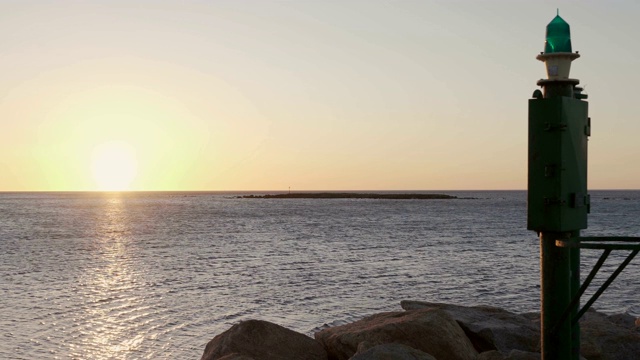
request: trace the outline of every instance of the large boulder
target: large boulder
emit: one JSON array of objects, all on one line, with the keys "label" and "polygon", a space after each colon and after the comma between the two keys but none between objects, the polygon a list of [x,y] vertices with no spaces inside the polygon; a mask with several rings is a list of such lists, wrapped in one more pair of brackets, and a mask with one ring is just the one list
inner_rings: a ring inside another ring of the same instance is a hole
[{"label": "large boulder", "polygon": [[[534,352],[526,352],[518,350],[512,350],[508,355],[504,355],[496,350],[491,350],[493,351],[484,352],[479,355],[476,360],[541,360],[541,354]],[[584,357],[580,356],[578,360],[586,360]]]},{"label": "large boulder", "polygon": [[259,360],[327,360],[327,354],[323,347],[315,340],[307,336],[266,321],[256,320],[248,320],[236,324],[226,331],[216,336],[207,344],[201,360],[248,360],[252,359]]},{"label": "large boulder", "polygon": [[608,315],[594,311],[587,311],[580,320],[581,332],[581,354],[588,360],[635,360],[640,359],[640,333],[635,323],[637,320],[629,315]]},{"label": "large boulder", "polygon": [[252,357],[236,353],[232,353],[219,358],[219,360],[257,360]]},{"label": "large boulder", "polygon": [[541,358],[541,354],[536,352],[529,352],[518,350],[512,350],[506,358],[505,356],[505,360],[540,360]]},{"label": "large boulder", "polygon": [[415,301],[401,301],[402,308],[408,311],[425,308],[437,308],[446,312],[454,318],[469,338],[477,351],[481,353],[493,350],[497,350],[504,354],[508,354],[512,350],[518,350],[528,352],[540,352],[540,333],[539,316],[523,315],[516,314],[499,308],[488,306],[481,306],[467,307],[449,304]]},{"label": "large boulder", "polygon": [[436,358],[424,352],[402,344],[394,343],[389,343],[372,347],[364,351],[358,351],[358,353],[349,360],[437,360]]},{"label": "large boulder", "polygon": [[[516,314],[497,308],[486,306],[466,307],[448,304],[414,301],[402,301],[401,306],[408,311],[425,308],[437,308],[447,312],[458,322],[476,348],[481,354],[480,359],[498,359],[503,355],[505,360],[539,356],[540,348],[540,313]],[[640,360],[640,320],[628,314],[607,315],[590,309],[580,320],[581,332],[581,355],[588,360]],[[489,350],[498,350],[499,354]]]},{"label": "large boulder", "polygon": [[430,308],[401,312],[390,312],[373,315],[352,323],[323,330],[315,334],[315,338],[325,347],[331,360],[347,360],[356,353],[361,343],[374,344],[397,343],[406,345],[432,355],[439,360],[474,360],[477,353],[461,328],[449,314],[439,309]]},{"label": "large boulder", "polygon": [[488,351],[480,353],[476,359],[477,360],[505,360],[506,356],[496,350],[490,350],[492,351]]},{"label": "large boulder", "polygon": [[[616,314],[607,316],[608,320],[624,328],[636,331],[636,332],[640,332],[640,318],[637,318],[627,313],[622,313],[620,314]],[[591,315],[592,310],[586,313]]]}]

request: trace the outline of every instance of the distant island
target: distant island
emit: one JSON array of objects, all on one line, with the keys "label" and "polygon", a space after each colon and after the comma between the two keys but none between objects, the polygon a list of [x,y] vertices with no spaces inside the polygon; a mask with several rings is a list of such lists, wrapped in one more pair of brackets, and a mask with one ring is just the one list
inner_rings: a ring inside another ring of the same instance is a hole
[{"label": "distant island", "polygon": [[457,199],[456,196],[441,194],[428,194],[406,193],[387,194],[365,193],[323,192],[317,193],[290,193],[266,195],[249,195],[239,196],[239,198],[281,199],[399,199],[403,200],[407,199]]}]

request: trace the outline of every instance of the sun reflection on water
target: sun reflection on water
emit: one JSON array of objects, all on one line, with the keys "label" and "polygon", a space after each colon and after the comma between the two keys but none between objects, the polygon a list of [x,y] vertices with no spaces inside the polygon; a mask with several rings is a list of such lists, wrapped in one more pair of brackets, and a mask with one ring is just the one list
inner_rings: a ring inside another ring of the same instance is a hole
[{"label": "sun reflection on water", "polygon": [[136,326],[129,322],[133,315],[140,310],[140,304],[143,300],[134,290],[140,274],[133,266],[134,247],[130,235],[132,226],[126,199],[114,192],[104,199],[103,207],[96,222],[95,253],[95,263],[92,269],[86,273],[83,281],[85,285],[84,314],[89,325],[85,329],[82,353],[77,355],[94,359],[123,358],[137,350],[144,339],[144,333],[133,334],[132,330]]}]

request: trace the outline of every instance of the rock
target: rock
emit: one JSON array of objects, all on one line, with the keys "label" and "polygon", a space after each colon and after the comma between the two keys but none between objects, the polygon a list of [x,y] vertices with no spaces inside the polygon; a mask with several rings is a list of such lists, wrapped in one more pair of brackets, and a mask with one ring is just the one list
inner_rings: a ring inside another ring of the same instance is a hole
[{"label": "rock", "polygon": [[[484,352],[479,355],[475,360],[524,360],[533,359],[537,360],[541,359],[541,354],[532,352],[523,352],[518,350],[514,350],[507,355],[503,355],[503,354],[496,350],[491,350],[493,351]],[[579,360],[586,360],[583,356],[579,356]]]},{"label": "rock", "polygon": [[346,360],[353,356],[361,343],[370,344],[400,343],[432,355],[439,360],[474,360],[477,354],[471,343],[455,320],[445,311],[430,308],[412,311],[383,313],[370,316],[356,322],[323,330],[315,334],[315,338],[325,347],[331,360]]},{"label": "rock", "polygon": [[508,355],[504,355],[500,352],[496,350],[491,350],[493,351],[484,352],[479,355],[476,360],[541,360],[541,354],[537,352],[530,352],[515,350],[510,351]]},{"label": "rock", "polygon": [[319,360],[327,360],[327,354],[320,344],[307,336],[266,321],[254,320],[249,320],[238,323],[223,333],[216,336],[207,344],[201,360]]},{"label": "rock", "polygon": [[537,352],[529,352],[517,350],[512,350],[509,354],[505,359],[506,360],[540,360],[541,358],[541,354]]},{"label": "rock", "polygon": [[640,334],[635,326],[633,319],[618,315],[608,316],[602,313],[591,310],[584,314],[580,320],[581,332],[581,354],[588,360],[635,360],[640,359]]},{"label": "rock", "polygon": [[619,314],[609,315],[608,318],[610,321],[625,328],[631,329],[636,331],[640,331],[640,318],[636,318],[630,314],[624,313]]},{"label": "rock", "polygon": [[496,350],[490,350],[492,351],[487,351],[479,354],[479,356],[475,359],[478,360],[505,360],[505,356],[503,354]]},{"label": "rock", "polygon": [[488,306],[481,306],[467,307],[447,304],[415,301],[401,301],[402,308],[408,311],[423,308],[437,308],[445,311],[455,319],[474,345],[475,349],[480,353],[492,350],[497,350],[504,354],[509,353],[512,349],[530,352],[540,352],[540,336],[539,313],[536,318],[534,314],[519,315],[499,308]]},{"label": "rock", "polygon": [[[266,321],[251,320],[239,323],[212,339],[207,345],[201,360],[364,360],[403,359],[426,360],[540,360],[539,346],[540,316],[534,313],[518,315],[501,309],[488,306],[467,307],[437,303],[404,301],[400,304],[406,311],[372,315],[354,323],[325,329],[315,334],[316,340]],[[640,320],[628,314],[608,315],[591,310],[581,318],[581,360],[640,360]]]},{"label": "rock", "polygon": [[424,352],[408,346],[396,343],[388,343],[386,344],[378,345],[361,352],[359,352],[349,360],[437,360],[436,358]]},{"label": "rock", "polygon": [[257,360],[252,357],[247,356],[236,353],[231,353],[233,354],[226,355],[218,359],[221,360]]}]

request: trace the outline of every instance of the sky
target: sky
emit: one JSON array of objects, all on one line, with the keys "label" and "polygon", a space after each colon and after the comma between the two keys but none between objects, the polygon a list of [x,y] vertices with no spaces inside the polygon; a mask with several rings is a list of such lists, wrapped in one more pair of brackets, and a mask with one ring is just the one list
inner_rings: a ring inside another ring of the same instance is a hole
[{"label": "sky", "polygon": [[544,49],[545,26],[559,13],[571,26],[573,49],[582,55],[572,65],[571,76],[586,86],[593,131],[589,142],[589,189],[640,189],[640,113],[634,93],[640,81],[639,1],[271,1],[267,0],[201,1],[27,1],[0,1],[0,191],[183,190],[466,190],[527,189],[527,101],[545,74],[544,65],[534,57]]}]

